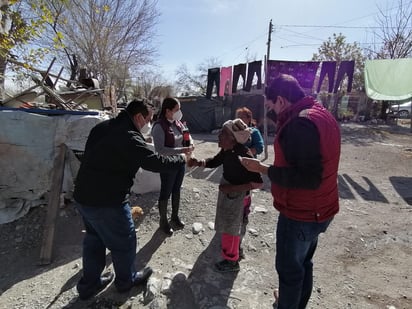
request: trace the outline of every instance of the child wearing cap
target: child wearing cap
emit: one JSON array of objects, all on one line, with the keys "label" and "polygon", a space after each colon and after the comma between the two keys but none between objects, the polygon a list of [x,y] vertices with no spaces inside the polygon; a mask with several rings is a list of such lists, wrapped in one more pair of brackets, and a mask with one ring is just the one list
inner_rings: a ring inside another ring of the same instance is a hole
[{"label": "child wearing cap", "polygon": [[259,173],[250,172],[240,164],[239,157],[251,157],[248,148],[243,145],[250,139],[250,130],[246,124],[240,119],[226,121],[223,126],[218,136],[218,144],[221,149],[214,157],[203,160],[199,160],[195,158],[190,158],[187,163],[189,167],[198,166],[213,168],[223,165],[223,173],[219,188],[218,198],[216,210],[215,225],[216,232],[222,234],[221,239],[221,249],[223,260],[215,264],[216,270],[222,272],[239,271],[239,255],[240,237],[243,221],[243,200],[247,191],[263,187],[263,181]]}]

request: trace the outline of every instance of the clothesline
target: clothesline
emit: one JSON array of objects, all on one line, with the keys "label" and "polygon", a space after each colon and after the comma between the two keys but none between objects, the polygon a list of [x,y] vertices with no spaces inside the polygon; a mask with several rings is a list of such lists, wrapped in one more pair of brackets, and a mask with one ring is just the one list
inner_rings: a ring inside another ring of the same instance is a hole
[{"label": "clothesline", "polygon": [[[320,76],[316,90],[318,93],[324,80],[328,77],[328,92],[336,94],[345,76],[348,78],[347,91],[351,93],[355,62],[353,61],[340,61],[339,67],[337,61],[326,61],[322,62],[314,61],[288,61],[270,60],[267,64],[268,83],[279,74],[283,73],[293,75],[305,89],[312,90],[314,85],[316,75],[320,67]],[[216,89],[217,96],[231,95],[237,92],[237,87],[241,76],[243,81],[242,90],[247,91],[251,91],[253,79],[256,75],[257,79],[256,89],[261,89],[263,84],[262,79],[262,61],[254,61],[254,62],[238,64],[233,66],[218,68],[212,68],[208,70],[208,76],[206,97],[211,98],[214,86]],[[336,79],[334,78],[337,70]]]}]

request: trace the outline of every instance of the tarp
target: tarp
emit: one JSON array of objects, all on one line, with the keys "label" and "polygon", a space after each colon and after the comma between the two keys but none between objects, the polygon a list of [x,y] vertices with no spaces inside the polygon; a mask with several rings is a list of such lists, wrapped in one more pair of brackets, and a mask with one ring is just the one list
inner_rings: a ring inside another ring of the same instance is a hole
[{"label": "tarp", "polygon": [[[23,216],[33,207],[47,203],[47,194],[51,187],[53,163],[57,147],[63,143],[67,145],[68,149],[66,155],[63,184],[64,197],[71,198],[73,187],[73,181],[80,163],[74,154],[74,151],[84,151],[85,144],[91,128],[98,123],[109,118],[105,114],[91,115],[75,115],[69,114],[54,116],[48,116],[24,111],[2,110],[0,114],[0,224],[13,221]],[[136,175],[132,191],[139,194],[160,190],[160,178],[158,174],[147,171],[140,170]]]},{"label": "tarp", "polygon": [[[179,100],[181,104],[181,108],[183,115],[183,121],[186,121],[187,125],[192,133],[209,132],[219,127],[224,120],[220,119],[224,112],[224,102],[217,100],[208,99],[204,97],[180,97]],[[228,114],[228,119],[230,116]]]},{"label": "tarp", "polygon": [[365,81],[365,88],[367,96],[376,100],[393,100],[395,101],[407,99],[412,97],[412,58],[403,58],[400,59],[367,60],[365,63],[365,69],[364,73]]},{"label": "tarp", "polygon": [[235,117],[235,112],[237,108],[243,107],[247,107],[253,112],[253,118],[257,121],[258,127],[263,126],[264,96],[261,94],[249,94],[241,94],[228,97],[227,100],[217,99],[208,99],[204,97],[180,97],[179,99],[183,116],[182,120],[186,122],[189,129],[192,133],[212,132],[213,130],[221,128],[224,122]]},{"label": "tarp", "polygon": [[[69,149],[75,149],[82,150],[90,128],[102,120],[97,116],[64,115],[56,116],[48,116],[20,111],[14,111],[2,110],[0,114],[0,217],[0,224],[12,221],[26,214],[31,207],[46,203],[45,194],[50,188],[53,163],[57,148],[61,143],[65,143]],[[70,167],[64,170],[70,171]]]}]

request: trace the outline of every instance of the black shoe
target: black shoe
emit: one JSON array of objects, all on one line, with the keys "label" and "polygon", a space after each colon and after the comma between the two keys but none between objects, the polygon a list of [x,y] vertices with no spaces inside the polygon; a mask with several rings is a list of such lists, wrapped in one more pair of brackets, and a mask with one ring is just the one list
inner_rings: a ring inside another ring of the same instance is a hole
[{"label": "black shoe", "polygon": [[164,223],[161,223],[159,226],[160,229],[168,236],[172,236],[174,231],[173,230],[171,226],[170,226],[168,222]]},{"label": "black shoe", "polygon": [[222,260],[222,261],[215,264],[215,267],[216,271],[224,273],[227,272],[236,272],[240,270],[240,267],[238,261]]},{"label": "black shoe", "polygon": [[137,272],[136,271],[133,283],[134,286],[139,285],[146,282],[151,275],[152,275],[153,271],[151,267],[147,267]]},{"label": "black shoe", "polygon": [[152,268],[148,267],[147,267],[139,271],[134,273],[133,277],[133,281],[131,285],[124,287],[122,287],[116,286],[116,288],[119,293],[123,293],[127,292],[134,286],[136,286],[142,284],[146,282],[153,272]]},{"label": "black shoe", "polygon": [[239,261],[240,261],[244,259],[245,259],[245,255],[244,251],[242,247],[240,247],[239,250]]},{"label": "black shoe", "polygon": [[173,215],[170,222],[175,229],[183,229],[185,225],[185,223],[179,219],[181,218],[177,217],[179,216],[173,217]]},{"label": "black shoe", "polygon": [[103,290],[110,284],[114,277],[114,275],[112,272],[108,272],[101,276],[100,282],[98,285],[91,289],[87,292],[81,293],[79,291],[79,298],[82,300],[86,300],[96,295]]}]

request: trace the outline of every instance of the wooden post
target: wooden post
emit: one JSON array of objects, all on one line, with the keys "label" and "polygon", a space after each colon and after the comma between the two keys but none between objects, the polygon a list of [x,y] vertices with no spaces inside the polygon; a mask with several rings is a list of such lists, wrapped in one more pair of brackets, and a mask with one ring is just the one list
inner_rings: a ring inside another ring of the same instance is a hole
[{"label": "wooden post", "polygon": [[59,205],[63,179],[64,174],[65,156],[67,147],[65,144],[61,144],[57,155],[54,160],[53,171],[52,175],[50,192],[48,204],[47,215],[44,227],[43,238],[41,250],[40,255],[40,265],[46,265],[51,263],[51,259],[54,235],[55,226],[55,222]]},{"label": "wooden post", "polygon": [[267,115],[267,110],[265,102],[266,98],[265,93],[266,95],[266,89],[269,85],[269,77],[268,73],[269,71],[268,64],[270,60],[271,37],[271,35],[272,31],[273,33],[273,27],[272,20],[271,18],[269,25],[268,35],[267,48],[267,53],[265,57],[264,64],[264,68],[265,76],[263,88],[264,90],[263,114],[264,126],[264,158],[261,159],[261,161],[265,161],[268,157],[268,131],[266,113]]}]

